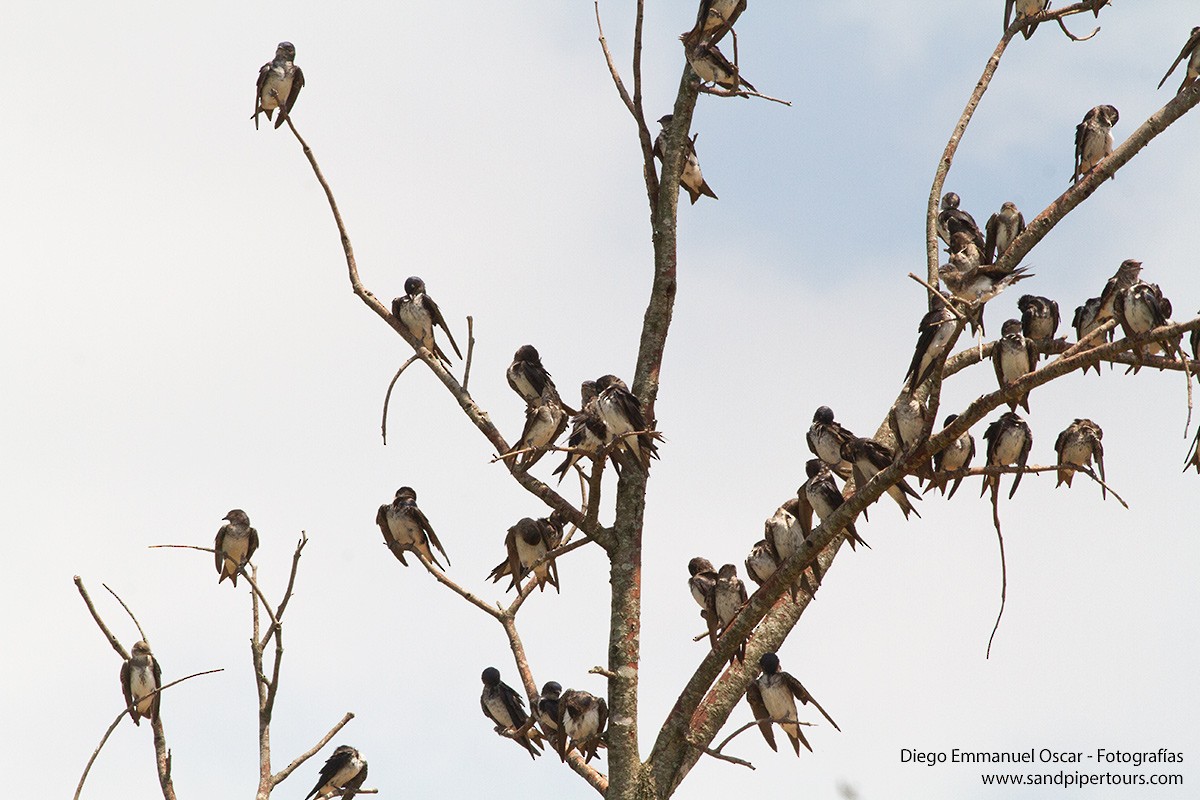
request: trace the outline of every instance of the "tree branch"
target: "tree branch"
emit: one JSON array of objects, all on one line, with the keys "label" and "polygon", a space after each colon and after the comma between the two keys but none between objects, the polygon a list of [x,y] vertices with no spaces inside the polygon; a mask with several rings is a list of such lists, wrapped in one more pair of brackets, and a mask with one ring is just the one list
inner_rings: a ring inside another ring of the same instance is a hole
[{"label": "tree branch", "polygon": [[347,712],[342,719],[333,726],[322,738],[318,743],[297,757],[285,768],[271,777],[271,785],[275,786],[284,781],[296,769],[318,752],[343,728],[356,716],[351,712]]}]

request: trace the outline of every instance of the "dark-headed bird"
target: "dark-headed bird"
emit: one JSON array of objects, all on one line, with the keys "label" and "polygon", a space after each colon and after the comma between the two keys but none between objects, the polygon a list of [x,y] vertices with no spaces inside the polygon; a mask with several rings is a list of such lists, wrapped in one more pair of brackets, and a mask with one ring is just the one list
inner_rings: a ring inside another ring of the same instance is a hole
[{"label": "dark-headed bird", "polygon": [[[688,582],[690,594],[701,609],[701,617],[708,622],[708,598],[715,586],[718,576],[715,568],[711,561],[702,557],[693,557],[688,564],[689,577]],[[712,644],[715,648],[715,639]]]},{"label": "dark-headed bird", "polygon": [[1112,153],[1113,149],[1112,129],[1119,120],[1118,110],[1112,105],[1101,105],[1091,109],[1077,127],[1075,137],[1075,164],[1072,180],[1073,184],[1092,171],[1101,161]]},{"label": "dark-headed bird", "polygon": [[[1006,412],[998,419],[991,423],[985,431],[987,467],[1014,465],[1018,467],[1008,498],[1012,498],[1021,480],[1032,445],[1032,433],[1027,423],[1013,411]],[[993,498],[998,492],[1001,474],[984,475],[981,497],[989,487],[993,490]]]},{"label": "dark-headed bird", "polygon": [[941,298],[935,298],[935,307],[924,315],[919,325],[919,335],[912,360],[906,375],[905,390],[912,393],[931,376],[949,347],[954,334],[956,318]]},{"label": "dark-headed bird", "polygon": [[[856,438],[847,442],[843,449],[843,457],[852,463],[856,494],[862,491],[872,478],[879,472],[891,466],[894,460],[894,455],[891,449],[873,439],[863,438]],[[897,482],[887,488],[887,492],[900,507],[906,519],[912,514],[920,515],[908,498],[920,498],[901,476]]]},{"label": "dark-headed bird", "polygon": [[[707,620],[709,627],[710,640],[715,648],[717,641],[726,631],[748,600],[748,595],[744,584],[737,576],[736,564],[725,564],[720,568],[716,582],[707,598]],[[741,640],[731,657],[730,664],[735,659],[740,662],[745,660],[745,642]]]},{"label": "dark-headed bird", "polygon": [[155,723],[158,719],[161,693],[153,693],[162,687],[160,664],[153,655],[147,641],[138,641],[133,645],[130,657],[122,665],[120,672],[120,681],[124,698],[131,717],[135,724],[140,726],[140,718],[146,718]]},{"label": "dark-headed bird", "polygon": [[304,84],[304,76],[302,70],[293,63],[295,58],[295,46],[287,41],[279,43],[274,59],[261,67],[256,86],[255,112],[252,116],[257,130],[259,126],[258,115],[264,112],[270,122],[274,109],[280,109],[280,115],[273,125],[277,130],[289,115]]},{"label": "dark-headed bird", "polygon": [[341,745],[335,749],[320,771],[317,783],[304,799],[314,798],[321,800],[337,795],[345,800],[352,800],[361,788],[366,779],[368,772],[367,762],[355,748],[345,745]]},{"label": "dark-headed bird", "polygon": [[[1172,311],[1170,301],[1164,297],[1158,285],[1138,281],[1132,286],[1117,293],[1114,302],[1114,315],[1127,337],[1143,334],[1167,324]],[[1131,349],[1134,360],[1133,372],[1137,373],[1145,356],[1161,351],[1169,355],[1178,353],[1179,341],[1164,340],[1138,344]]]},{"label": "dark-headed bird", "polygon": [[602,740],[608,720],[608,710],[606,700],[583,690],[569,689],[562,693],[557,705],[558,715],[557,723],[560,734],[555,742],[560,757],[564,762],[569,748],[567,744],[569,738],[571,746],[577,748],[587,764],[595,755],[598,749],[605,746]]},{"label": "dark-headed bird", "polygon": [[763,672],[747,688],[747,698],[764,738],[772,750],[777,751],[772,725],[777,722],[790,739],[798,757],[801,742],[811,752],[812,748],[802,731],[795,701],[799,700],[804,705],[811,703],[829,722],[836,730],[840,730],[836,723],[795,677],[780,670],[780,662],[776,653],[766,653],[758,660]]},{"label": "dark-headed bird", "polygon": [[420,277],[412,276],[405,281],[405,295],[393,299],[392,313],[406,328],[413,337],[427,350],[445,363],[450,363],[447,355],[437,344],[434,337],[434,326],[441,327],[445,333],[456,355],[461,359],[462,356],[437,304],[427,293],[425,283]]},{"label": "dark-headed bird", "polygon": [[581,385],[581,411],[571,418],[571,432],[566,443],[573,452],[568,452],[564,460],[551,474],[559,475],[559,484],[571,467],[575,465],[580,458],[586,455],[595,459],[609,440],[607,427],[600,415],[597,405],[596,381],[584,381]]},{"label": "dark-headed bird", "polygon": [[[1099,425],[1088,419],[1075,419],[1056,439],[1055,447],[1059,464],[1056,487],[1064,483],[1070,488],[1075,471],[1072,466],[1090,467],[1094,459],[1102,482],[1104,480],[1103,447],[1101,443],[1103,432]],[[1102,483],[1102,498],[1106,498],[1106,492]]]},{"label": "dark-headed bird", "polygon": [[979,227],[971,214],[959,208],[961,199],[955,192],[947,192],[943,197],[940,204],[940,209],[936,222],[936,230],[938,235],[947,246],[954,247],[953,234],[958,233],[968,233],[969,241],[977,247],[981,257],[986,247],[986,241]]},{"label": "dark-headed bird", "polygon": [[[797,520],[805,539],[811,534],[813,513],[822,522],[844,504],[844,497],[827,465],[820,459],[811,459],[806,462],[807,481],[797,491]],[[847,523],[844,531],[845,537],[853,551],[858,543],[870,548],[859,535],[852,520]]]},{"label": "dark-headed bird", "polygon": [[1175,69],[1184,59],[1188,57],[1188,63],[1183,81],[1178,89],[1177,94],[1192,86],[1200,77],[1200,26],[1193,28],[1189,38],[1178,56],[1160,82],[1157,88],[1161,88],[1167,79]]},{"label": "dark-headed bird", "polygon": [[227,578],[231,579],[232,585],[236,587],[239,571],[246,566],[258,547],[259,541],[257,531],[251,526],[247,515],[242,509],[233,509],[223,519],[229,523],[220,527],[215,540],[215,559],[216,569],[219,575],[219,584]]},{"label": "dark-headed bird", "polygon": [[483,685],[480,700],[481,708],[485,716],[495,722],[497,733],[508,737],[527,750],[533,759],[540,754],[541,735],[532,725],[525,711],[525,701],[514,689],[501,681],[499,671],[493,667],[488,667],[480,674]]},{"label": "dark-headed bird", "polygon": [[[1077,307],[1074,313],[1072,324],[1077,336],[1077,341],[1081,341],[1104,322],[1099,319],[1102,302],[1100,297],[1086,299],[1084,304]],[[1094,368],[1099,375],[1100,371],[1098,362],[1085,365],[1083,371],[1085,375],[1089,368]],[[1105,337],[1106,341],[1111,339],[1111,330]],[[1097,346],[1101,342],[1092,342],[1091,347]]]},{"label": "dark-headed bird", "polygon": [[563,690],[561,684],[555,681],[545,683],[534,706],[534,714],[545,738],[550,741],[556,752],[560,749],[559,741],[560,731],[558,722],[559,712],[559,701]]},{"label": "dark-headed bird", "polygon": [[505,540],[507,558],[494,568],[488,577],[497,582],[507,575],[511,577],[510,586],[505,590],[520,589],[520,583],[533,568],[534,579],[540,592],[544,590],[545,584],[551,584],[559,593],[560,587],[556,564],[553,559],[534,566],[562,543],[563,535],[563,520],[556,510],[549,517],[536,520],[527,517],[520,520],[508,530]]},{"label": "dark-headed bird", "polygon": [[[1007,391],[1010,385],[1035,369],[1038,357],[1036,345],[1022,334],[1022,324],[1020,320],[1009,319],[1002,326],[1002,336],[995,344],[992,351],[992,360],[999,387],[1003,391]],[[1029,410],[1028,399],[1029,391],[1027,390],[1007,400],[1011,411],[1015,411],[1019,404],[1027,413]]]},{"label": "dark-headed bird", "polygon": [[[541,404],[545,395],[558,402],[558,394],[550,375],[543,365],[538,352],[534,346],[527,344],[520,347],[516,352],[512,362],[506,371],[506,377],[509,385],[531,408]],[[551,392],[546,395],[547,386]]]},{"label": "dark-headed bird", "polygon": [[[945,496],[948,478],[946,474],[968,468],[975,454],[976,447],[974,438],[968,429],[948,445],[933,456],[934,476],[924,493],[936,488]],[[959,475],[955,479],[949,493],[948,499],[953,496],[965,476]],[[947,416],[944,422],[944,428],[949,426],[959,417],[955,413]]]},{"label": "dark-headed bird", "polygon": [[1029,295],[1024,295],[1019,298],[1017,305],[1022,314],[1021,318],[1022,332],[1025,337],[1036,342],[1044,342],[1048,343],[1053,341],[1060,322],[1060,312],[1057,302],[1046,297]]},{"label": "dark-headed bird", "polygon": [[617,441],[616,449],[628,452],[643,471],[648,471],[650,459],[657,457],[653,434],[649,431],[643,414],[641,401],[629,391],[625,383],[614,375],[604,375],[596,380],[598,414],[606,426],[609,442]]},{"label": "dark-headed bird", "polygon": [[814,414],[813,421],[806,435],[806,441],[811,452],[832,468],[844,479],[849,478],[851,473],[851,465],[842,455],[843,448],[847,442],[855,438],[854,434],[835,421],[834,413],[829,406],[820,406]]},{"label": "dark-headed bird", "polygon": [[412,488],[405,486],[398,489],[393,502],[379,507],[376,520],[383,534],[384,540],[390,550],[404,566],[408,565],[404,557],[404,551],[412,551],[426,561],[444,569],[430,547],[430,542],[446,559],[446,564],[450,563],[445,551],[426,517],[416,503],[416,493]]}]

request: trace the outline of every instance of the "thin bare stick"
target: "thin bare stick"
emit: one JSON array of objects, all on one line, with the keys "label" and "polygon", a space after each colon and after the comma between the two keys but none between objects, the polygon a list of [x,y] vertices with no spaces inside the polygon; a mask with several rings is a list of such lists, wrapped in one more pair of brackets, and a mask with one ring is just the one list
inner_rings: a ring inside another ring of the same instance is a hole
[{"label": "thin bare stick", "polygon": [[600,675],[608,679],[614,679],[617,677],[615,673],[598,665],[593,667],[588,670],[588,674],[595,674]]},{"label": "thin bare stick", "polygon": [[[387,389],[383,405],[381,427],[383,443],[386,447],[387,441],[387,420],[391,394],[396,383],[405,369],[415,361],[420,359],[420,354],[414,353],[415,354],[405,361],[394,376]],[[468,354],[468,372],[470,361],[470,348]],[[469,340],[473,343],[473,339]]]},{"label": "thin bare stick", "polygon": [[594,7],[599,39],[606,62],[612,78],[621,100],[634,118],[638,120],[637,109],[632,99],[628,93],[618,72],[604,34],[599,9],[599,0],[595,0]]},{"label": "thin bare stick", "polygon": [[755,97],[791,107],[792,102],[764,94],[754,90],[745,89],[729,90],[723,89],[716,86],[706,86],[702,84],[698,88],[699,92],[722,97]]},{"label": "thin bare stick", "polygon": [[[528,567],[526,574],[532,576],[537,568],[593,541],[590,537],[586,536],[572,543],[563,545],[545,554]],[[516,597],[505,613],[514,617],[527,597],[539,586],[536,577],[532,577],[521,587]]]},{"label": "thin bare stick", "polygon": [[117,638],[108,628],[98,613],[84,585],[80,576],[77,575],[72,579],[85,604],[101,631],[108,640],[110,645],[123,661],[129,660],[130,656],[128,652],[121,644]]},{"label": "thin bare stick", "polygon": [[468,386],[473,357],[473,352],[475,343],[475,339],[473,335],[473,317],[469,315],[466,317],[468,329],[468,350],[466,358],[462,386],[464,392],[468,391]]},{"label": "thin bare stick", "polygon": [[105,584],[101,584],[120,604],[134,623],[138,630],[141,641],[149,642],[142,627],[136,617],[125,602],[109,587]]},{"label": "thin bare stick", "polygon": [[[284,595],[275,613],[272,617],[272,624],[263,638],[261,646],[265,647],[269,642],[272,636],[281,631],[281,621],[286,608],[293,594],[295,580],[297,575],[298,565],[303,549],[307,543],[306,531],[302,531],[301,538],[298,542],[293,555],[288,581]],[[276,663],[276,674],[278,669],[278,657]]]},{"label": "thin bare stick", "polygon": [[[238,574],[247,580],[254,592],[258,595],[273,623],[276,622],[275,614],[253,577],[245,570],[245,565],[238,568]],[[149,545],[147,549],[188,549],[215,554],[216,550],[213,548],[191,545],[167,544]]]},{"label": "thin bare stick", "polygon": [[306,761],[318,752],[343,728],[356,716],[351,712],[347,712],[342,719],[333,726],[322,738],[317,744],[297,757],[286,767],[271,777],[271,785],[275,786],[282,782]]},{"label": "thin bare stick", "polygon": [[999,479],[992,487],[993,520],[999,544],[1002,572],[1001,604],[989,639],[985,658],[990,658],[990,650],[1006,605],[1006,587],[1007,581],[1005,552],[998,509]]},{"label": "thin bare stick", "polygon": [[1094,37],[1099,32],[1100,28],[1098,25],[1088,36],[1080,37],[1076,36],[1067,29],[1062,17],[1058,17],[1056,20],[1062,32],[1071,40],[1077,42],[1087,41]]},{"label": "thin bare stick", "polygon": [[500,619],[502,612],[488,604],[473,593],[467,590],[451,579],[443,572],[430,562],[425,559],[419,552],[413,551],[419,561],[435,579],[468,601],[494,618]]},{"label": "thin bare stick", "polygon": [[[945,300],[945,296],[927,281],[911,272],[907,276],[920,284],[927,289],[931,296],[935,296]],[[959,320],[966,320],[965,316],[955,307],[954,303],[948,302],[944,302],[945,307]]]},{"label": "thin bare stick", "polygon": [[153,690],[137,700],[128,707],[121,710],[108,728],[86,764],[73,796],[74,800],[78,800],[80,796],[87,777],[100,752],[115,729],[124,717],[132,711],[134,707],[142,702],[148,697],[152,697],[178,684],[195,677],[223,671],[222,668],[195,673],[168,683],[157,689]]},{"label": "thin bare stick", "polygon": [[756,769],[754,765],[750,762],[736,757],[726,755],[718,751],[700,745],[690,740],[686,740],[689,745],[699,750],[704,754],[719,760],[725,761],[746,767],[752,770]]}]

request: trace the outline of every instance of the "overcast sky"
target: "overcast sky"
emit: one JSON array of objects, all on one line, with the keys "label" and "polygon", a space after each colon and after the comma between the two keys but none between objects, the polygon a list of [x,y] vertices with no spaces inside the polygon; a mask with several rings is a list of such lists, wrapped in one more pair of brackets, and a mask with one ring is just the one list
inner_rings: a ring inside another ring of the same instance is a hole
[{"label": "overcast sky", "polygon": [[[126,648],[138,634],[100,583],[117,590],[140,617],[168,680],[203,669],[226,669],[168,691],[162,702],[179,797],[251,797],[257,776],[256,711],[248,648],[249,593],[218,584],[209,554],[146,548],[161,542],[209,546],[226,512],[244,507],[260,534],[260,582],[277,600],[300,531],[310,536],[286,622],[286,657],[272,735],[277,770],[351,710],[358,717],[275,795],[302,798],[334,744],[358,746],[383,797],[475,797],[504,784],[531,796],[589,797],[593,790],[548,756],[533,763],[479,713],[480,671],[491,664],[520,686],[500,627],[385,551],[373,515],[401,484],[412,485],[453,561],[451,574],[490,601],[503,594],[485,580],[514,521],[546,511],[492,463],[490,447],[426,370],[407,371],[393,395],[389,444],[378,435],[382,394],[409,348],[351,294],[336,230],[321,190],[290,133],[250,123],[256,72],[282,38],[294,42],[307,82],[293,113],[338,196],[366,286],[386,301],[420,274],[464,345],[466,314],[476,320],[472,394],[511,441],[521,430],[523,405],[503,379],[514,349],[533,342],[569,401],[581,380],[612,372],[630,380],[651,276],[650,236],[635,130],[606,73],[590,2],[521,3],[383,4],[22,4],[0,31],[2,335],[5,562],[0,750],[22,789],[67,798],[121,700],[116,658],[70,583],[78,573]],[[794,105],[702,96],[693,121],[704,175],[721,200],[680,206],[679,292],[656,412],[666,440],[651,475],[645,534],[641,733],[644,754],[704,648],[684,565],[694,554],[740,565],[769,515],[803,481],[804,431],[821,403],[859,434],[875,430],[904,375],[925,299],[907,272],[924,270],[924,205],[942,147],[1002,30],[1000,0],[890,4],[857,0],[773,4],[755,0],[738,24],[741,71],[762,91]],[[1072,375],[1032,393],[1033,461],[1051,463],[1055,436],[1076,416],[1102,425],[1109,483],[1132,505],[1127,512],[1084,477],[1056,491],[1052,475],[1030,476],[1003,509],[1008,564],[1008,607],[989,660],[983,656],[999,601],[1000,567],[990,508],[971,480],[950,503],[928,496],[910,523],[887,501],[858,527],[873,549],[844,554],[779,655],[843,728],[812,728],[813,754],[772,753],[753,730],[728,747],[758,771],[704,759],[677,796],[714,799],[734,790],[834,799],[845,783],[863,800],[1018,797],[982,787],[975,767],[901,764],[901,749],[1182,751],[1187,788],[1073,790],[1078,799],[1195,796],[1197,745],[1197,474],[1184,474],[1186,394],[1180,373]],[[1075,124],[1101,102],[1119,108],[1118,142],[1169,99],[1181,75],[1154,89],[1198,19],[1193,1],[1116,2],[1094,40],[1074,44],[1051,25],[1011,45],[946,183],[980,222],[1010,199],[1031,219],[1069,185]],[[1129,257],[1172,298],[1179,320],[1200,306],[1195,208],[1200,118],[1192,113],[1158,138],[1026,258],[1036,276],[1021,287],[1058,299],[1065,319]],[[603,680],[585,670],[606,660],[607,567],[599,549],[583,548],[559,564],[564,594],[532,596],[519,617],[536,679],[604,693]],[[694,21],[694,3],[647,4],[645,110],[652,121],[670,110],[684,60],[677,36]],[[152,798],[157,791],[149,729],[122,723],[103,752],[85,787],[86,798]],[[630,3],[603,3],[608,38],[629,81]],[[947,384],[943,415],[996,385],[986,363]],[[989,307],[989,331],[1015,313],[1016,292]],[[1021,800],[1061,797],[1061,789],[1023,789]],[[1089,14],[1068,22],[1081,35],[1096,24]],[[751,719],[742,704],[729,728]],[[533,470],[548,479],[553,455]]]}]

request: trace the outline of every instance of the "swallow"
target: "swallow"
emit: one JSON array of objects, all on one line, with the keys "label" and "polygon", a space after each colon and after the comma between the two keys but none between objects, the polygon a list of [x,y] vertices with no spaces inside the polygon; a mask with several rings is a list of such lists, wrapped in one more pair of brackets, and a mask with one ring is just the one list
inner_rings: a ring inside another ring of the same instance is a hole
[{"label": "swallow", "polygon": [[[843,457],[853,465],[853,474],[856,492],[861,491],[877,473],[891,466],[895,456],[891,449],[873,439],[856,438],[847,442],[843,447]],[[886,491],[900,507],[906,519],[913,513],[921,517],[907,497],[920,498],[902,477]]]},{"label": "swallow", "polygon": [[806,435],[806,441],[811,452],[832,468],[845,480],[851,473],[851,464],[842,457],[843,448],[848,441],[856,438],[854,434],[835,421],[834,413],[829,406],[820,406],[814,414],[813,421]]},{"label": "swallow", "polygon": [[1060,311],[1056,301],[1040,296],[1024,295],[1019,298],[1017,305],[1022,314],[1021,319],[1022,334],[1028,339],[1038,342],[1053,342],[1060,322]]},{"label": "swallow", "polygon": [[1022,215],[1013,202],[1007,201],[1003,203],[1000,211],[991,215],[986,224],[986,236],[984,252],[984,263],[993,264],[996,258],[1002,256],[1012,242],[1025,228],[1025,221]]},{"label": "swallow", "polygon": [[538,352],[534,346],[525,344],[516,351],[512,362],[506,371],[506,377],[509,385],[526,403],[528,407],[535,407],[541,404],[547,388],[550,388],[550,397],[561,404],[551,376],[543,366]]},{"label": "swallow", "polygon": [[[811,530],[811,508],[801,506],[800,499],[803,488],[783,504],[764,522],[764,539],[775,554],[780,564],[799,551],[807,535]],[[815,561],[810,567],[806,567],[798,581],[798,586],[813,596],[819,586],[821,574],[819,564]],[[800,518],[806,512],[808,516],[808,528],[802,527]],[[794,601],[797,597],[797,586],[793,586],[790,592]]]},{"label": "swallow", "polygon": [[161,696],[158,692],[147,698],[147,695],[162,687],[160,666],[146,641],[138,641],[133,645],[131,655],[122,665],[120,672],[120,680],[124,698],[132,720],[136,725],[140,726],[140,718],[150,719],[152,723],[157,722]]},{"label": "swallow", "polygon": [[[1003,391],[1007,390],[1009,385],[1036,369],[1038,355],[1035,343],[1022,334],[1022,321],[1010,318],[1002,326],[1002,335],[993,348],[991,356],[999,387]],[[1008,400],[1010,410],[1015,411],[1018,404],[1029,413],[1028,396],[1030,392],[1026,391]]]},{"label": "swallow", "polygon": [[[691,204],[695,204],[701,195],[709,196],[714,199],[718,199],[716,194],[706,182],[701,171],[696,153],[695,144],[698,134],[694,134],[690,139],[685,137],[684,142],[684,159],[679,183],[689,194]],[[658,120],[662,129],[656,137],[653,147],[653,155],[663,161],[663,135],[666,129],[673,119],[673,114],[668,114]]]},{"label": "swallow", "polygon": [[247,565],[259,545],[258,533],[250,524],[249,519],[245,512],[239,509],[233,509],[223,519],[229,523],[220,527],[215,540],[215,559],[216,569],[219,575],[219,584],[227,578],[231,579],[232,585],[236,588],[238,572]]},{"label": "swallow", "polygon": [[[1101,481],[1105,480],[1103,463],[1102,428],[1089,419],[1075,419],[1073,423],[1060,433],[1056,440],[1055,447],[1059,465],[1056,488],[1064,483],[1070,488],[1075,471],[1070,465],[1089,467],[1094,460],[1097,466]],[[1106,490],[1102,483],[1102,498],[1106,498]]]},{"label": "swallow", "polygon": [[501,681],[499,671],[493,667],[488,667],[482,673],[481,678],[484,687],[480,699],[481,708],[485,716],[496,723],[496,732],[509,737],[526,749],[533,759],[540,755],[541,736],[533,726],[524,709],[525,701],[514,689]]},{"label": "swallow", "polygon": [[778,722],[791,741],[798,757],[801,743],[812,753],[812,748],[802,732],[795,701],[799,700],[804,705],[811,703],[829,722],[836,730],[840,730],[836,723],[795,677],[780,670],[780,662],[777,654],[771,652],[761,655],[759,662],[762,672],[747,688],[747,698],[764,738],[773,751],[777,751],[772,726],[772,722]]},{"label": "swallow", "polygon": [[[943,474],[968,469],[975,454],[976,446],[974,439],[968,429],[945,448],[934,455],[934,477],[925,493],[936,487],[945,496],[947,478]],[[955,479],[947,499],[951,499],[965,476],[959,475]],[[946,417],[943,427],[948,427],[959,417],[955,413]]]},{"label": "swallow", "polygon": [[571,432],[567,440],[568,446],[573,452],[568,452],[564,460],[552,473],[558,475],[560,483],[567,472],[584,454],[595,460],[609,439],[607,426],[600,416],[596,401],[597,397],[596,382],[588,380],[581,383],[581,411],[571,418]]},{"label": "swallow", "polygon": [[1074,184],[1090,172],[1105,158],[1113,152],[1112,128],[1119,120],[1119,114],[1116,108],[1110,105],[1101,105],[1091,109],[1077,127],[1075,137],[1075,166],[1072,180]]},{"label": "swallow", "polygon": [[443,329],[456,355],[461,359],[461,354],[446,323],[438,305],[426,292],[425,282],[419,277],[411,276],[405,282],[405,295],[393,299],[392,313],[420,343],[427,350],[445,363],[449,363],[448,357],[437,344],[434,337],[434,327],[439,326]]},{"label": "swallow", "polygon": [[[488,577],[497,583],[503,576],[511,576],[511,584],[506,590],[520,589],[520,581],[527,576],[532,566],[561,544],[563,537],[563,522],[558,512],[553,512],[549,517],[536,520],[527,517],[520,520],[508,530],[505,541],[507,558],[491,571]],[[561,592],[556,564],[552,559],[534,568],[534,579],[540,592],[547,583],[555,587],[556,593]]]},{"label": "swallow", "polygon": [[[1013,20],[1012,14],[1015,5],[1016,13],[1015,21],[1019,23],[1024,19],[1032,17],[1049,8],[1050,0],[1006,0],[1004,22],[1004,30],[1007,31]],[[1024,38],[1028,41],[1034,33],[1039,23],[1031,22],[1026,25],[1022,31]]]},{"label": "swallow", "polygon": [[[1200,327],[1191,331],[1189,339],[1192,356],[1194,361],[1200,361]],[[1200,312],[1198,312],[1198,316],[1200,316]]]},{"label": "swallow", "polygon": [[[897,442],[897,449],[902,455],[918,447],[928,438],[926,421],[932,427],[932,421],[924,404],[918,400],[909,392],[903,392],[889,411],[888,424]],[[918,466],[913,472],[921,483],[932,474],[932,463],[927,457],[924,464]]]},{"label": "swallow", "polygon": [[1195,436],[1190,447],[1183,471],[1186,472],[1188,468],[1194,466],[1198,474],[1200,474],[1200,428],[1198,428],[1196,438]]},{"label": "swallow", "polygon": [[[715,648],[717,641],[722,635],[748,601],[748,595],[744,584],[737,576],[736,564],[725,564],[720,568],[716,582],[706,599],[707,621],[709,626],[710,640]],[[741,641],[730,660],[731,665],[736,657],[737,662],[745,661],[745,642]]]},{"label": "swallow", "polygon": [[1127,259],[1120,264],[1116,273],[1107,281],[1100,298],[1100,305],[1094,321],[1096,325],[1114,318],[1114,305],[1116,297],[1120,292],[1129,288],[1138,282],[1143,263],[1132,259]]},{"label": "swallow", "polygon": [[338,796],[345,800],[352,800],[361,788],[368,774],[368,766],[366,761],[355,748],[345,745],[337,747],[321,769],[317,783],[304,799],[315,798],[321,800]]},{"label": "swallow", "polygon": [[919,335],[912,360],[908,369],[904,386],[906,391],[913,392],[927,380],[941,363],[941,359],[948,350],[956,330],[955,322],[956,318],[940,298],[935,298],[935,307],[924,315],[919,325]]},{"label": "swallow", "polygon": [[[797,509],[796,518],[805,540],[811,533],[813,512],[822,522],[845,502],[842,492],[837,488],[836,482],[827,465],[820,459],[811,459],[806,462],[807,481],[797,491]],[[853,551],[858,543],[871,548],[859,535],[852,520],[845,526],[844,535]]]},{"label": "swallow", "polygon": [[[1027,423],[1014,412],[1010,410],[989,425],[984,434],[984,438],[987,442],[986,452],[987,466],[1004,466],[1015,465],[1019,468],[1008,497],[1012,498],[1021,480],[1032,445],[1032,433]],[[999,488],[1000,474],[984,475],[982,495],[991,487],[995,496]]]},{"label": "swallow", "polygon": [[952,255],[950,263],[939,267],[939,277],[954,297],[972,305],[974,313],[968,317],[974,331],[984,331],[983,318],[983,305],[1010,286],[1020,281],[1033,276],[1025,266],[1010,270],[997,268],[993,265],[972,264],[969,260],[957,259]]},{"label": "swallow", "polygon": [[568,419],[567,414],[562,407],[551,398],[551,388],[547,387],[540,405],[527,407],[525,424],[521,435],[517,441],[503,456],[507,457],[516,454],[512,461],[514,470],[524,472],[536,464],[560,436],[566,427]]},{"label": "swallow", "polygon": [[407,562],[403,555],[406,550],[417,553],[419,557],[444,569],[429,546],[431,542],[446,560],[446,565],[450,563],[445,551],[426,517],[416,504],[416,493],[412,488],[405,486],[397,490],[393,502],[379,507],[376,520],[383,534],[385,543],[400,562],[407,567]]},{"label": "swallow", "polygon": [[717,44],[733,26],[740,15],[745,9],[747,4],[746,0],[701,0],[695,26],[681,37],[687,47],[694,47],[705,41],[710,44]]},{"label": "swallow", "polygon": [[940,209],[936,222],[937,235],[949,246],[954,247],[953,237],[954,233],[966,233],[969,237],[969,241],[977,247],[981,257],[986,247],[985,239],[972,215],[959,208],[960,198],[955,192],[948,192],[943,197],[940,204]]},{"label": "swallow", "polygon": [[[597,410],[600,418],[605,424],[610,443],[615,441],[617,450],[627,451],[644,471],[648,471],[650,458],[657,458],[657,449],[643,414],[641,401],[629,391],[625,383],[614,375],[604,375],[596,380],[597,400]],[[636,436],[628,435],[636,432]]]},{"label": "swallow", "polygon": [[545,683],[534,706],[536,718],[546,739],[550,741],[556,752],[560,750],[559,742],[561,729],[558,722],[559,714],[559,702],[563,690],[561,684],[555,681]]},{"label": "swallow", "polygon": [[[1100,297],[1086,299],[1084,304],[1076,308],[1072,324],[1077,334],[1077,341],[1081,340],[1098,327],[1104,321],[1098,319],[1103,301]],[[1100,373],[1099,363],[1086,364],[1083,370],[1085,375],[1089,368],[1094,368],[1099,375]],[[1111,339],[1111,330],[1105,337],[1106,341]]]},{"label": "swallow", "polygon": [[772,545],[767,539],[762,539],[755,543],[744,563],[747,574],[758,586],[762,586],[774,573],[779,567],[779,558]]},{"label": "swallow", "polygon": [[602,741],[608,718],[608,710],[606,700],[583,690],[567,689],[558,701],[558,729],[563,733],[557,738],[558,752],[563,762],[568,752],[567,739],[578,750],[587,763],[595,756],[598,749],[605,746]]},{"label": "swallow", "polygon": [[[701,609],[701,617],[708,623],[708,597],[714,589],[718,576],[714,566],[708,559],[701,557],[693,557],[688,564],[689,577],[688,584],[691,595]],[[715,648],[715,637],[711,642]]]},{"label": "swallow", "polygon": [[260,70],[256,85],[255,111],[252,116],[257,130],[259,126],[258,114],[264,113],[270,122],[274,109],[280,109],[280,115],[273,125],[277,130],[289,115],[304,84],[303,71],[293,63],[295,58],[295,48],[292,43],[284,41],[279,43],[273,60],[263,65]]},{"label": "swallow", "polygon": [[713,84],[735,93],[742,86],[751,91],[757,91],[753,85],[745,79],[735,67],[723,54],[715,44],[701,44],[694,47],[685,46],[686,59],[702,83]]},{"label": "swallow", "polygon": [[1177,91],[1177,95],[1193,85],[1200,77],[1200,26],[1193,28],[1188,39],[1183,48],[1157,87],[1159,90],[1175,69],[1184,59],[1189,58],[1184,79]]},{"label": "swallow", "polygon": [[[1151,284],[1139,281],[1132,286],[1117,293],[1114,299],[1114,315],[1127,337],[1143,334],[1168,323],[1172,309],[1169,299],[1165,298],[1157,284]],[[1132,370],[1136,374],[1145,355],[1160,351],[1170,354],[1177,352],[1179,344],[1168,341],[1138,344],[1131,348],[1135,363]]]}]

